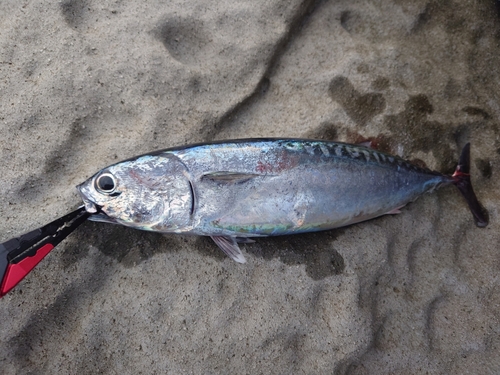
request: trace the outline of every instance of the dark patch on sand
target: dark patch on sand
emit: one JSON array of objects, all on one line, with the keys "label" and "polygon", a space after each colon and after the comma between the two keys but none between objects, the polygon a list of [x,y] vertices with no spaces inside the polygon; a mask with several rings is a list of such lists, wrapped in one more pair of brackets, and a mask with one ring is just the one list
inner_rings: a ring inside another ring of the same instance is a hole
[{"label": "dark patch on sand", "polygon": [[492,165],[491,160],[479,158],[475,160],[475,164],[477,168],[480,172],[483,177],[486,178],[490,178],[492,175]]},{"label": "dark patch on sand", "polygon": [[212,42],[208,31],[201,20],[185,19],[178,17],[172,17],[163,20],[152,33],[161,41],[172,57],[183,64],[197,64],[201,62],[208,48],[213,48],[213,40]]},{"label": "dark patch on sand", "polygon": [[484,110],[480,108],[472,106],[467,106],[461,109],[463,111],[468,114],[474,116],[479,116],[486,120],[487,118],[488,120],[491,116]]},{"label": "dark patch on sand", "polygon": [[340,125],[334,124],[327,122],[320,124],[317,128],[313,129],[305,134],[303,138],[310,139],[316,139],[330,141],[338,141],[338,129],[343,127]]},{"label": "dark patch on sand", "polygon": [[[465,129],[449,124],[428,120],[427,116],[433,113],[434,109],[427,96],[422,94],[412,96],[406,101],[404,110],[398,114],[386,116],[385,123],[386,127],[391,131],[394,144],[402,145],[405,151],[403,157],[407,157],[416,151],[432,152],[438,162],[438,170],[444,172],[453,170],[457,161],[456,150],[450,147],[450,143],[454,143],[454,138],[458,139],[462,137],[462,133]],[[454,134],[449,130],[454,128]]]},{"label": "dark patch on sand", "polygon": [[145,260],[150,258],[156,254],[172,251],[176,251],[179,247],[179,241],[183,241],[179,236],[143,231],[118,225],[113,225],[105,223],[93,222],[90,221],[85,224],[69,238],[72,247],[62,255],[62,260],[65,265],[65,268],[85,257],[88,252],[89,245],[91,245],[97,248],[105,255],[114,259],[126,267],[133,267]]},{"label": "dark patch on sand", "polygon": [[73,28],[77,28],[83,24],[90,10],[89,4],[87,0],[67,0],[60,3],[60,6],[64,19],[69,26]]},{"label": "dark patch on sand", "polygon": [[378,93],[370,93],[362,94],[358,92],[347,78],[342,76],[337,76],[330,82],[329,91],[332,99],[340,104],[344,109],[350,118],[358,125],[363,127],[375,116],[380,113],[382,113],[385,108],[386,104],[384,97]]},{"label": "dark patch on sand", "polygon": [[266,259],[278,258],[285,264],[292,265],[305,264],[307,273],[313,280],[319,280],[329,276],[342,274],[345,268],[345,262],[343,256],[331,245],[335,240],[343,231],[343,229],[337,229],[334,231],[330,231],[283,236],[256,239],[256,243],[252,244],[244,245],[247,252],[259,257]]}]

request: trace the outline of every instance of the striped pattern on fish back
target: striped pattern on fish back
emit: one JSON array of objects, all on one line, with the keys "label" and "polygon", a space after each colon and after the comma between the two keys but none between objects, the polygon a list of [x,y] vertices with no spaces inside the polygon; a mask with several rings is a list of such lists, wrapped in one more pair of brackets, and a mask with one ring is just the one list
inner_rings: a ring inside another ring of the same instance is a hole
[{"label": "striped pattern on fish back", "polygon": [[377,164],[382,166],[397,167],[412,171],[435,175],[442,175],[441,173],[425,168],[417,166],[399,157],[381,152],[377,150],[358,145],[336,142],[315,141],[299,140],[301,141],[289,140],[284,140],[281,145],[287,149],[300,152],[304,152],[312,156],[333,157],[355,160]]}]

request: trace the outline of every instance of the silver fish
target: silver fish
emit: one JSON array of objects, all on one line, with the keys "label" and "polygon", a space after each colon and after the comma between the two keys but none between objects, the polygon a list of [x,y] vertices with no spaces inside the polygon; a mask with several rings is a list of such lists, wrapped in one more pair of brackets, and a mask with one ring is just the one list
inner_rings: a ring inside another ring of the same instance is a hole
[{"label": "silver fish", "polygon": [[237,242],[253,242],[252,238],[325,230],[349,225],[387,214],[399,213],[399,209],[426,192],[430,192],[443,185],[454,184],[459,188],[469,205],[478,226],[487,226],[488,214],[478,201],[472,189],[469,174],[470,145],[464,147],[459,164],[453,177],[416,166],[400,158],[358,145],[334,142],[294,139],[244,139],[167,149],[129,159],[105,168],[77,187],[92,220],[119,224],[144,230],[167,233],[178,233],[210,236],[223,251],[237,262],[244,263],[245,259]]}]

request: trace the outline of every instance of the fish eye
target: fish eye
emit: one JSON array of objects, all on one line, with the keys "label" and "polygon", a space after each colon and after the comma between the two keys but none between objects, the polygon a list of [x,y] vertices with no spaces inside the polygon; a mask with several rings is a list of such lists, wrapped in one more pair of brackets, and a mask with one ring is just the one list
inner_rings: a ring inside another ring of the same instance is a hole
[{"label": "fish eye", "polygon": [[95,186],[96,190],[103,194],[109,195],[113,193],[116,187],[116,184],[115,179],[113,175],[109,173],[104,173],[100,175],[99,175],[95,181]]}]

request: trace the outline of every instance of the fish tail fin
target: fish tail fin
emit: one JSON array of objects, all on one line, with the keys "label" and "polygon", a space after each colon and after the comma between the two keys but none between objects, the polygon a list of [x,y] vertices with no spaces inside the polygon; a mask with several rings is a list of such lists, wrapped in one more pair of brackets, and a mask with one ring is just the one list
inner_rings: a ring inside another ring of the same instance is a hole
[{"label": "fish tail fin", "polygon": [[467,143],[462,150],[459,162],[453,175],[452,176],[452,183],[459,189],[466,201],[478,227],[486,227],[489,222],[489,217],[488,212],[477,199],[472,186],[469,171],[470,173],[470,143]]}]

